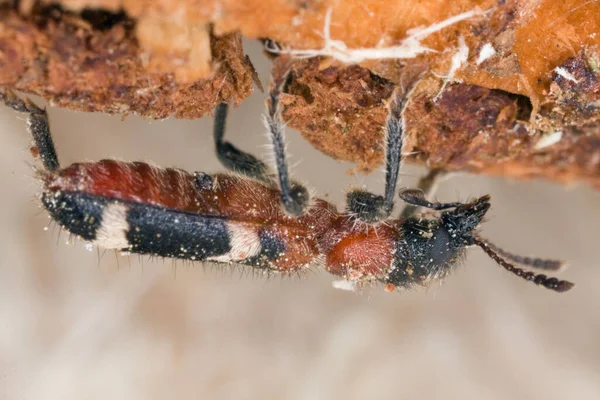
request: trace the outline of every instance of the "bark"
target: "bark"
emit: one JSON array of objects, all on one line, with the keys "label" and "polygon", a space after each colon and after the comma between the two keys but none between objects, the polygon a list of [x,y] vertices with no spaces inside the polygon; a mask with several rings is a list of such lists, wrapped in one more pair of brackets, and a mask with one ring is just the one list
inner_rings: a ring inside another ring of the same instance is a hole
[{"label": "bark", "polygon": [[[600,17],[600,2],[537,0],[461,0],[450,2],[435,0],[415,2],[347,0],[342,4],[331,1],[305,1],[163,0],[144,3],[134,0],[5,1],[0,16],[0,86],[42,95],[56,105],[92,111],[124,113],[133,112],[152,118],[174,116],[193,119],[209,113],[218,101],[241,102],[251,91],[255,74],[241,47],[241,35],[251,38],[268,38],[279,43],[283,52],[311,49],[314,56],[291,61],[292,76],[283,98],[285,119],[318,149],[338,159],[355,161],[361,171],[370,171],[382,163],[386,106],[393,92],[418,79],[405,113],[406,135],[405,152],[414,154],[408,160],[448,169],[517,177],[542,177],[564,183],[578,181],[600,188]],[[432,34],[419,36],[417,44],[432,50],[407,56],[365,58],[365,49],[388,49],[405,43],[418,27],[431,27]],[[438,30],[435,24],[469,11],[474,14]],[[324,42],[326,12],[331,14],[330,38],[339,42]],[[341,63],[339,53],[356,56],[352,65]],[[275,66],[288,65],[289,57],[275,57]]]}]

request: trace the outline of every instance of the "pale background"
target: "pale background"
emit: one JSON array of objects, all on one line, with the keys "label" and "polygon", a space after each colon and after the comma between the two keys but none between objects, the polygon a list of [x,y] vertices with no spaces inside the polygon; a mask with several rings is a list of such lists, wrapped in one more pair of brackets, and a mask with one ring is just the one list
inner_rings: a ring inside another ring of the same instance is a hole
[{"label": "pale background", "polygon": [[[449,202],[490,193],[494,203],[483,233],[500,246],[525,255],[533,254],[570,260],[571,268],[561,276],[578,283],[571,292],[559,295],[511,276],[474,248],[465,263],[441,286],[388,295],[378,286],[359,294],[332,289],[332,277],[323,272],[308,273],[305,279],[269,279],[226,267],[210,267],[127,257],[89,252],[81,242],[66,246],[68,235],[44,229],[50,221],[35,199],[40,188],[32,176],[24,117],[0,106],[0,366],[0,399],[11,399],[325,399],[402,398],[487,399],[600,399],[600,269],[599,250],[600,194],[584,187],[565,188],[548,182],[512,182],[484,177],[458,176],[443,183],[437,197]],[[75,161],[109,158],[152,161],[160,165],[210,172],[222,171],[213,153],[210,117],[199,121],[145,121],[139,118],[79,113],[51,108],[49,112],[60,161],[64,167]],[[345,187],[363,183],[375,191],[383,191],[383,173],[365,177],[344,174],[352,165],[333,161],[311,148],[296,132],[289,132],[288,140],[294,176],[341,206]],[[261,119],[264,95],[258,92],[231,114],[227,138],[240,146],[263,156],[268,153]],[[248,48],[265,84],[269,70],[256,44]],[[400,186],[413,185],[422,170],[405,168]]]}]

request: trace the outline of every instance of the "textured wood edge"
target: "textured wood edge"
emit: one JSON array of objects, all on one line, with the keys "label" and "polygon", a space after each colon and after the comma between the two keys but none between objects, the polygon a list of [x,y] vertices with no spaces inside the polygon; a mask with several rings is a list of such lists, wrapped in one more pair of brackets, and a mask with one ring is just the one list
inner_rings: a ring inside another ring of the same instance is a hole
[{"label": "textured wood edge", "polygon": [[291,81],[284,99],[286,120],[317,148],[335,158],[358,162],[358,170],[369,171],[380,165],[383,156],[382,139],[387,103],[394,87],[419,78],[405,114],[409,159],[434,167],[523,178],[541,177],[565,183],[584,182],[600,188],[599,71],[600,20],[588,16],[600,14],[600,3],[572,0],[565,2],[515,0],[502,2],[462,0],[441,8],[436,0],[409,7],[401,2],[348,2],[342,9],[329,2],[295,4],[278,0],[242,4],[238,1],[163,0],[141,7],[139,2],[124,0],[61,0],[62,8],[47,5],[45,1],[37,2],[5,2],[0,23],[0,86],[43,95],[55,105],[91,111],[135,113],[152,118],[178,117],[196,118],[209,113],[219,101],[241,102],[251,91],[255,74],[242,49],[240,32],[249,37],[268,37],[278,42],[285,51],[300,49],[324,50],[323,27],[327,13],[331,14],[331,36],[351,50],[362,47],[378,48],[400,44],[419,26],[432,26],[464,11],[475,10],[471,17],[429,34],[419,43],[433,50],[407,59],[365,59],[349,67],[329,56],[293,60]]}]

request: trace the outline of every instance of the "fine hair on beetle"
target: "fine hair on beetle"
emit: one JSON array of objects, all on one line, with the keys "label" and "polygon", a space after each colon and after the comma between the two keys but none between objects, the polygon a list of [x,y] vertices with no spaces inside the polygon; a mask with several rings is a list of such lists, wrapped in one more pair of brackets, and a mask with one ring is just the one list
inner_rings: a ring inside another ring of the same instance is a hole
[{"label": "fine hair on beetle", "polygon": [[[427,285],[442,279],[455,269],[469,247],[478,247],[500,266],[512,274],[556,292],[569,291],[574,283],[525,270],[519,266],[555,272],[565,266],[561,261],[519,256],[499,248],[480,235],[481,222],[490,208],[490,195],[485,195],[468,202],[439,203],[429,200],[436,181],[444,172],[436,169],[420,180],[416,188],[396,188],[402,162],[405,128],[404,112],[418,80],[394,91],[388,103],[388,114],[385,125],[385,188],[382,196],[359,188],[347,192],[345,207],[341,210],[323,199],[314,196],[301,184],[291,179],[286,156],[280,98],[290,77],[288,71],[275,72],[268,95],[265,119],[275,163],[274,171],[262,160],[240,149],[224,138],[228,107],[224,102],[216,107],[213,132],[216,155],[228,173],[189,172],[176,168],[161,168],[142,162],[124,162],[107,159],[61,167],[52,137],[46,111],[27,99],[23,100],[8,90],[0,93],[0,99],[11,109],[28,114],[28,123],[42,167],[38,174],[42,186],[41,203],[54,221],[71,234],[101,248],[140,255],[245,266],[265,274],[295,275],[319,267],[357,288],[372,282],[381,283],[387,291]],[[407,205],[397,217],[393,217],[396,194]]]}]

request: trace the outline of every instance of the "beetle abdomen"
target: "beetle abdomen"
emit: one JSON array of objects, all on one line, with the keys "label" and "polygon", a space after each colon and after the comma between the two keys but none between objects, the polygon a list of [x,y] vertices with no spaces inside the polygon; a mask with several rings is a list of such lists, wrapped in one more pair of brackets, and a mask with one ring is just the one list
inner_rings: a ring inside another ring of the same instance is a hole
[{"label": "beetle abdomen", "polygon": [[257,267],[284,272],[293,272],[311,263],[319,254],[315,229],[329,219],[329,204],[318,200],[307,216],[297,220],[287,216],[278,208],[278,192],[264,183],[224,174],[210,176],[200,173],[193,175],[181,170],[157,168],[141,162],[127,163],[110,160],[96,162],[75,164],[61,170],[43,175],[45,190],[42,201],[55,220],[68,231],[101,247],[135,253],[194,260],[204,260],[222,262],[240,262]]},{"label": "beetle abdomen", "polygon": [[[101,247],[137,253],[194,260],[205,260],[212,257],[227,256],[232,251],[231,234],[227,221],[221,217],[186,213],[146,204],[112,199],[87,193],[58,191],[43,193],[42,202],[54,220],[70,232]],[[257,254],[261,245],[248,240],[245,244],[247,249],[252,249]]]}]

